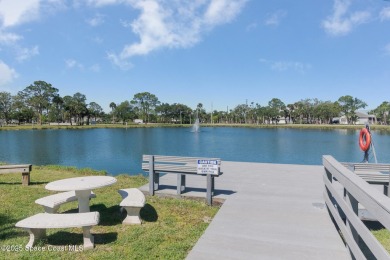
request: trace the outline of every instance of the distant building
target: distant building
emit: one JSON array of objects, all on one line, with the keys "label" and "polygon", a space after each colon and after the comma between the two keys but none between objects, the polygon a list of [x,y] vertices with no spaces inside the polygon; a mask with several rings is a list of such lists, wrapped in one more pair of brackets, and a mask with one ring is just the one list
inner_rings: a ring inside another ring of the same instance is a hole
[{"label": "distant building", "polygon": [[[377,122],[376,116],[374,115],[370,115],[366,113],[361,111],[360,111],[355,112],[355,113],[357,117],[355,124],[358,125],[372,124],[376,124]],[[336,118],[333,118],[332,122],[337,124],[348,124],[348,121],[346,116],[344,115],[341,116]]]},{"label": "distant building", "polygon": [[288,119],[284,117],[280,117],[278,123],[279,124],[288,124]]},{"label": "distant building", "polygon": [[58,126],[69,126],[72,124],[70,123],[60,123],[53,122],[49,123],[49,125]]},{"label": "distant building", "polygon": [[139,124],[143,124],[143,120],[141,119],[134,119],[134,123]]},{"label": "distant building", "polygon": [[370,115],[363,112],[361,112],[357,111],[356,114],[358,118],[356,122],[356,124],[361,124],[363,125],[367,123],[370,124],[375,124],[377,123],[376,116],[374,115]]}]

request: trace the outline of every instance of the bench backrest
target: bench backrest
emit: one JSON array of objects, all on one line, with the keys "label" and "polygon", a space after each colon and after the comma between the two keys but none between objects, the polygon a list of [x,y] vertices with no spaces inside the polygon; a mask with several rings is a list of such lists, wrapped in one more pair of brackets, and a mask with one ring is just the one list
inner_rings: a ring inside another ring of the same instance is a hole
[{"label": "bench backrest", "polygon": [[32,167],[32,165],[31,164],[27,164],[25,165],[0,165],[0,174],[7,173],[28,173],[31,171]]},{"label": "bench backrest", "polygon": [[349,169],[354,171],[356,172],[361,171],[365,171],[365,172],[369,171],[373,171],[378,172],[378,171],[385,172],[390,172],[390,164],[384,164],[366,163],[352,163],[342,162],[344,163],[340,163]]},{"label": "bench backrest", "polygon": [[[143,159],[142,168],[145,171],[150,171],[151,163],[153,164],[153,169],[155,172],[168,173],[180,173],[193,174],[197,174],[197,160],[214,160],[218,161],[219,167],[221,163],[221,158],[212,158],[190,157],[169,156],[153,155],[143,155]],[[151,157],[153,161],[151,162]]]}]

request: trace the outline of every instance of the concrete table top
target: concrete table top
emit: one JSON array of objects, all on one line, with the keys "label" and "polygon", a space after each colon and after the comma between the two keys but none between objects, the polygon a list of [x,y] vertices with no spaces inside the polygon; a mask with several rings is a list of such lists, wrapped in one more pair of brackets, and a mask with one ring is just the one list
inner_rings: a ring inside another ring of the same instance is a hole
[{"label": "concrete table top", "polygon": [[78,177],[59,180],[48,183],[45,187],[46,189],[54,191],[69,191],[76,190],[74,191],[81,190],[90,190],[107,186],[114,184],[117,181],[116,178],[108,176],[86,176],[84,177]]},{"label": "concrete table top", "polygon": [[92,189],[100,188],[114,184],[117,181],[116,178],[108,176],[86,176],[84,177],[78,177],[59,180],[48,183],[45,187],[46,189],[54,191],[74,191],[78,199],[79,205],[79,212],[81,213],[90,211],[89,206],[89,199]]}]

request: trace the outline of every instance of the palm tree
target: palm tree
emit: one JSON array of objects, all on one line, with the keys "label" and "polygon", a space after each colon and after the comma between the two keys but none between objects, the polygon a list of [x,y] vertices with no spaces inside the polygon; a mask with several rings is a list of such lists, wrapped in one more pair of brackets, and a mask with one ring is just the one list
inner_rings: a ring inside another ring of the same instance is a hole
[{"label": "palm tree", "polygon": [[112,123],[114,123],[114,111],[116,108],[117,107],[115,103],[113,102],[111,102],[109,106],[112,110]]}]

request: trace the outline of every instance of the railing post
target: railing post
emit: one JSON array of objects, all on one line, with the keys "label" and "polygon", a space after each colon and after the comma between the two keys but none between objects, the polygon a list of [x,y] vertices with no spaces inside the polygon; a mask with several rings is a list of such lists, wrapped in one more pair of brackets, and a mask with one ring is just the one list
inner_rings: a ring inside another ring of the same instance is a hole
[{"label": "railing post", "polygon": [[183,191],[184,193],[185,187],[185,181],[186,177],[185,174],[177,174],[177,194],[180,195]]},{"label": "railing post", "polygon": [[207,203],[208,205],[212,205],[212,176],[211,174],[207,174],[207,194],[206,192]]},{"label": "railing post", "polygon": [[181,180],[181,174],[177,174],[177,195],[180,195],[181,193],[181,186],[182,186],[181,182],[182,178]]},{"label": "railing post", "polygon": [[[341,209],[339,205],[338,205],[336,201],[333,197],[332,193],[330,192],[326,186],[325,186],[327,194],[331,201],[333,205],[337,210],[341,218],[345,219],[345,214]],[[325,171],[328,179],[330,183],[333,183],[333,177],[332,173],[325,168]],[[343,187],[344,195],[343,197],[345,198],[346,194],[346,189],[344,188]]]},{"label": "railing post", "polygon": [[155,187],[154,182],[155,184],[155,180],[154,163],[154,157],[155,156],[151,155],[149,157],[149,193],[152,197],[154,195]]},{"label": "railing post", "polygon": [[333,178],[331,173],[325,168],[325,170],[328,180],[332,183]]},{"label": "railing post", "polygon": [[383,186],[384,195],[388,196],[389,198],[390,196],[389,192],[390,180],[390,166],[388,170],[389,172],[389,183],[388,181],[387,185],[383,185],[384,187]]},{"label": "railing post", "polygon": [[[333,177],[331,173],[325,168],[323,169],[325,169],[325,173],[327,177],[327,179],[328,179],[331,184],[333,180]],[[331,193],[326,186],[325,184],[325,188],[327,192],[329,198],[332,199],[332,195]],[[333,204],[333,201],[332,202]]]},{"label": "railing post", "polygon": [[22,185],[27,186],[30,184],[30,174],[32,166],[30,165],[29,164],[28,169],[24,170],[23,169],[22,176]]},{"label": "railing post", "polygon": [[22,173],[22,185],[27,186],[30,184],[30,174],[29,172],[27,173]]},{"label": "railing post", "polygon": [[[347,194],[345,198],[347,204],[358,217],[358,201],[354,198],[352,194],[350,194],[347,190]],[[346,218],[346,226],[348,231],[352,236],[357,244],[358,246],[359,244],[359,235],[355,228],[352,226],[348,218]]]},{"label": "railing post", "polygon": [[212,176],[211,181],[212,182],[211,185],[211,195],[214,196],[215,184],[215,178],[216,177]]}]

